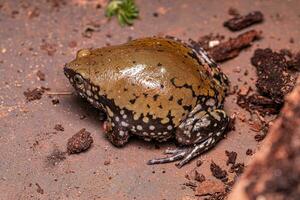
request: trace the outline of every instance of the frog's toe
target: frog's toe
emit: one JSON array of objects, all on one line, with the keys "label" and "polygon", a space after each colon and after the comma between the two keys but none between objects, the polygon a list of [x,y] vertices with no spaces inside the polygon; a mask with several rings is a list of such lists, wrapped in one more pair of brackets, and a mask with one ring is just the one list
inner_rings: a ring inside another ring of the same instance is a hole
[{"label": "frog's toe", "polygon": [[166,154],[172,154],[179,153],[185,150],[183,149],[175,148],[177,149],[167,149],[163,152]]},{"label": "frog's toe", "polygon": [[180,168],[186,164],[199,155],[208,149],[208,146],[211,145],[210,140],[208,141],[206,141],[200,144],[196,145],[187,153],[186,154],[182,160],[178,163],[175,165],[179,168]]},{"label": "frog's toe", "polygon": [[130,137],[130,136],[129,132],[125,129],[121,127],[113,126],[111,122],[106,121],[103,125],[104,132],[105,132],[107,137],[111,143],[115,146],[120,147],[124,146],[128,141]]},{"label": "frog's toe", "polygon": [[174,150],[167,150],[164,152],[168,154],[172,154],[173,155],[169,156],[162,158],[152,159],[147,162],[148,165],[161,164],[168,163],[183,159],[188,152],[188,150],[186,149],[176,149]]},{"label": "frog's toe", "polygon": [[117,133],[117,134],[113,132],[107,132],[107,137],[112,144],[117,147],[121,147],[125,145],[128,141],[130,136],[129,136],[128,132],[121,130]]},{"label": "frog's toe", "polygon": [[179,168],[186,164],[194,158],[196,157],[200,154],[205,151],[211,146],[214,141],[210,139],[198,144],[196,144],[192,147],[181,148],[175,149],[168,149],[163,153],[167,154],[171,154],[172,155],[162,158],[161,158],[149,160],[147,164],[149,165],[160,164],[168,163],[176,161],[181,160],[180,162],[175,165]]}]

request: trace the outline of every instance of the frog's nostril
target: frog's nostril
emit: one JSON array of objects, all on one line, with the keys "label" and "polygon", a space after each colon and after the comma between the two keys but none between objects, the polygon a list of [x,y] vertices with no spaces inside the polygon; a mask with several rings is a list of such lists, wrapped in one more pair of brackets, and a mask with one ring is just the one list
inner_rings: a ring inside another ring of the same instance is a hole
[{"label": "frog's nostril", "polygon": [[67,65],[67,63],[64,67],[64,74],[69,78],[70,78],[74,77],[76,73],[75,72],[74,70],[70,69]]}]

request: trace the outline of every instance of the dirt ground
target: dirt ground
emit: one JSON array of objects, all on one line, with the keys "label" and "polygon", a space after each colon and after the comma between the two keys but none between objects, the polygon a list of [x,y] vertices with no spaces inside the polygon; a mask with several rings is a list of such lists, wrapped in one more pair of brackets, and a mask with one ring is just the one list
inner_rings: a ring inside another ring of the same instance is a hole
[{"label": "dirt ground", "polygon": [[[50,88],[52,92],[73,91],[62,71],[64,64],[74,58],[77,50],[86,47],[99,47],[109,44],[119,44],[127,41],[129,37],[134,38],[157,35],[172,35],[185,40],[192,38],[196,40],[209,33],[218,33],[230,38],[242,33],[232,33],[222,25],[224,20],[229,18],[228,9],[234,7],[242,14],[259,9],[264,15],[265,19],[264,23],[250,27],[262,31],[263,38],[244,51],[238,57],[221,64],[221,68],[229,77],[232,85],[237,85],[241,88],[246,84],[254,88],[255,68],[249,63],[255,49],[259,47],[278,50],[284,48],[296,50],[300,43],[300,1],[295,0],[285,1],[236,1],[198,0],[157,0],[153,1],[141,0],[136,1],[140,11],[140,19],[135,21],[132,27],[120,27],[115,19],[108,22],[104,16],[103,0],[95,1],[74,0],[70,1],[45,0],[37,1],[10,1],[0,0],[0,153],[0,199],[130,199],[190,200],[197,199],[192,190],[184,185],[188,180],[184,176],[196,168],[196,160],[180,169],[171,164],[149,166],[145,164],[150,158],[162,156],[162,151],[168,147],[175,147],[172,142],[156,145],[133,139],[128,145],[121,149],[113,147],[101,132],[98,113],[88,104],[75,95],[65,95],[49,98],[45,92],[41,99],[27,102],[23,92],[29,89],[40,87]],[[225,150],[238,152],[238,162],[248,163],[251,157],[246,155],[246,149],[259,150],[261,144],[254,140],[255,132],[251,130],[248,122],[251,115],[236,104],[236,95],[231,95],[226,100],[225,109],[230,114],[238,113],[234,131],[229,132],[227,138],[223,140],[212,150],[198,157],[204,163],[196,169],[208,179],[213,179],[210,169],[211,160],[227,170]],[[83,128],[90,132],[94,140],[92,147],[85,153],[69,156],[65,154],[67,139]],[[53,129],[56,124],[61,124],[65,131]],[[37,76],[38,70],[45,74],[44,80]],[[85,30],[91,26],[94,30],[90,36]],[[52,100],[58,97],[59,103],[54,105]],[[153,16],[154,11],[159,16]],[[248,70],[248,76],[243,74]],[[232,180],[233,174],[228,175]]]}]

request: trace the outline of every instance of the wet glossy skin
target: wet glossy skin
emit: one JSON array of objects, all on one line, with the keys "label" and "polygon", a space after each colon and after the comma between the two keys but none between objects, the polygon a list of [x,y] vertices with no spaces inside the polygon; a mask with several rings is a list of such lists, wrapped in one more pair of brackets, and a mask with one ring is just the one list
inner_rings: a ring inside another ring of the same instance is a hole
[{"label": "wet glossy skin", "polygon": [[[206,112],[221,108],[224,100],[227,83],[227,79],[218,69],[213,62],[204,55],[198,52],[175,40],[162,38],[143,38],[121,45],[90,50],[85,49],[78,52],[76,59],[65,66],[65,73],[76,90],[85,98],[96,107],[105,111],[109,117],[106,126],[107,135],[111,142],[117,146],[121,146],[126,143],[130,135],[137,135],[148,141],[153,140],[164,141],[174,136],[180,144],[187,145],[202,142],[210,134],[202,130],[202,134],[193,134],[191,129],[195,124],[191,126],[185,124],[189,118],[205,120]],[[216,125],[210,128],[211,132],[218,132],[221,127]],[[227,120],[225,113],[223,123]],[[204,125],[199,120],[200,126]]]}]

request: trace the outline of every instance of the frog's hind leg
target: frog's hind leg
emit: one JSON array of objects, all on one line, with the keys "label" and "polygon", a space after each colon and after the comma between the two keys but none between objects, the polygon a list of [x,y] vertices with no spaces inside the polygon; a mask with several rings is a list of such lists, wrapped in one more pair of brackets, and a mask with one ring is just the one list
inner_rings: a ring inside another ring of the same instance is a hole
[{"label": "frog's hind leg", "polygon": [[[148,164],[159,164],[171,162],[178,160],[182,160],[176,166],[181,167],[200,154],[216,145],[219,140],[223,138],[223,134],[229,122],[229,118],[223,110],[216,109],[212,111],[204,111],[192,112],[185,121],[181,124],[176,132],[176,138],[179,143],[188,147],[172,150],[168,150],[164,153],[172,155],[163,158],[149,160]],[[186,145],[190,145],[189,147]]]}]

